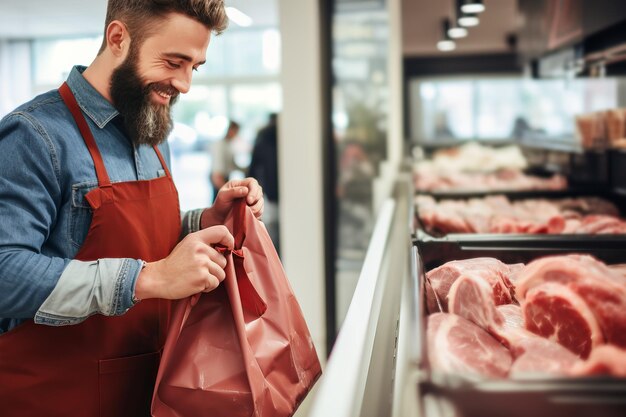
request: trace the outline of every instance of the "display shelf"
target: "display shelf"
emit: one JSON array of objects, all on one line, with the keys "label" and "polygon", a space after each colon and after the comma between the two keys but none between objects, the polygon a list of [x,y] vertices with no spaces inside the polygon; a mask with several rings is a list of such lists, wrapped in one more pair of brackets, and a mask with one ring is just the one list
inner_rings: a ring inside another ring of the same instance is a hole
[{"label": "display shelf", "polygon": [[518,141],[518,144],[523,147],[536,150],[555,151],[579,154],[587,152],[598,152],[601,150],[595,149],[584,149],[574,138],[560,139],[544,137],[546,138],[523,138]]},{"label": "display shelf", "polygon": [[383,202],[377,220],[354,294],[347,313],[314,396],[309,417],[365,417],[392,416],[393,398],[396,391],[396,363],[403,278],[408,277],[410,237],[409,220],[411,216],[411,190],[408,174],[405,179],[396,183],[394,195]]}]

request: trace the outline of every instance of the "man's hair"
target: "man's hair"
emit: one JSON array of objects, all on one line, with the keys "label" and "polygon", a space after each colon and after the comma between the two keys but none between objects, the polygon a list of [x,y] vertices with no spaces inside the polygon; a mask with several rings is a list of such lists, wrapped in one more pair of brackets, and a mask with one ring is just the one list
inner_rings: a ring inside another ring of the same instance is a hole
[{"label": "man's hair", "polygon": [[105,34],[99,54],[106,48],[106,31],[109,24],[115,20],[120,20],[125,24],[136,47],[140,45],[144,40],[158,29],[158,23],[170,13],[180,13],[196,20],[204,25],[217,35],[221,34],[228,26],[228,19],[225,11],[224,0],[109,0],[107,8],[105,23]]}]

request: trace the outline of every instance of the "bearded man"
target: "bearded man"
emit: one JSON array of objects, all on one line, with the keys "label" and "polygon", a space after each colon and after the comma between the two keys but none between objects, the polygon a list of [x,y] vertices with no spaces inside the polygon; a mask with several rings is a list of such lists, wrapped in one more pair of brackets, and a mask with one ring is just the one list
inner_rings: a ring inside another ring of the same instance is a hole
[{"label": "bearded man", "polygon": [[89,67],[74,66],[66,82],[60,88],[38,96],[0,120],[0,404],[2,417],[57,416],[147,416],[169,317],[170,301],[213,290],[224,280],[226,260],[213,246],[233,247],[233,238],[222,224],[235,198],[244,198],[257,217],[263,213],[263,195],[259,184],[250,178],[225,184],[212,207],[180,214],[177,194],[169,168],[169,149],[166,139],[172,127],[171,108],[179,94],[189,91],[193,71],[204,63],[211,35],[221,33],[227,26],[223,0],[109,0],[103,43],[98,55]]}]

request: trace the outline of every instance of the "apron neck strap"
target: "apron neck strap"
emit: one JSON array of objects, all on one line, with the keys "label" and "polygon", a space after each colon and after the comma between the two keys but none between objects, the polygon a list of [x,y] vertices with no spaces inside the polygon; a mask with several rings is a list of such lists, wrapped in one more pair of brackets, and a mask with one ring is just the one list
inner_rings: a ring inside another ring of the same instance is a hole
[{"label": "apron neck strap", "polygon": [[166,163],[165,162],[164,158],[156,145],[153,145],[153,149],[154,149],[157,156],[168,178],[171,178],[171,174]]},{"label": "apron neck strap", "polygon": [[[59,90],[62,98],[72,115],[86,144],[92,158],[94,162],[99,185],[100,187],[112,185],[105,167],[103,160],[90,129],[72,92],[65,81]],[[171,178],[171,173],[158,147],[154,144],[153,148],[168,178]]]},{"label": "apron neck strap", "polygon": [[72,92],[66,82],[58,89],[63,100],[70,111],[74,119],[85,142],[93,160],[95,167],[99,185],[100,187],[111,186],[111,182],[103,162],[103,160],[90,129]]}]

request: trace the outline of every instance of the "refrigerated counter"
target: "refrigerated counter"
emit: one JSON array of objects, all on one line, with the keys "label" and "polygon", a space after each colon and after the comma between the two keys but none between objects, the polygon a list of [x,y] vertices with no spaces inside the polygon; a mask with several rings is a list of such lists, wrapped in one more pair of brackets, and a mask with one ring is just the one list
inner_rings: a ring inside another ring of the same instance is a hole
[{"label": "refrigerated counter", "polygon": [[406,326],[415,321],[407,317],[416,314],[415,288],[410,289],[410,260],[411,232],[409,226],[412,221],[411,199],[413,191],[409,175],[396,181],[393,195],[382,204],[354,295],[321,379],[308,416],[313,417],[339,417],[418,416],[417,397],[413,368],[410,363],[419,353],[408,349],[419,346],[406,339],[409,332]]},{"label": "refrigerated counter", "polygon": [[[415,238],[411,233],[413,192],[409,178],[401,178],[396,182],[393,196],[385,201],[381,209],[357,286],[346,317],[318,387],[308,417],[354,417],[361,416],[402,417],[407,416],[448,417],[467,415],[484,417],[540,415],[613,416],[626,415],[626,380],[597,377],[591,378],[524,381],[506,379],[472,382],[446,375],[439,379],[430,375],[422,359],[424,314],[421,301],[424,297],[419,278],[424,273]],[[615,250],[604,253],[607,261],[616,257]],[[455,404],[465,412],[460,414]],[[626,251],[622,246],[620,253]]]}]

